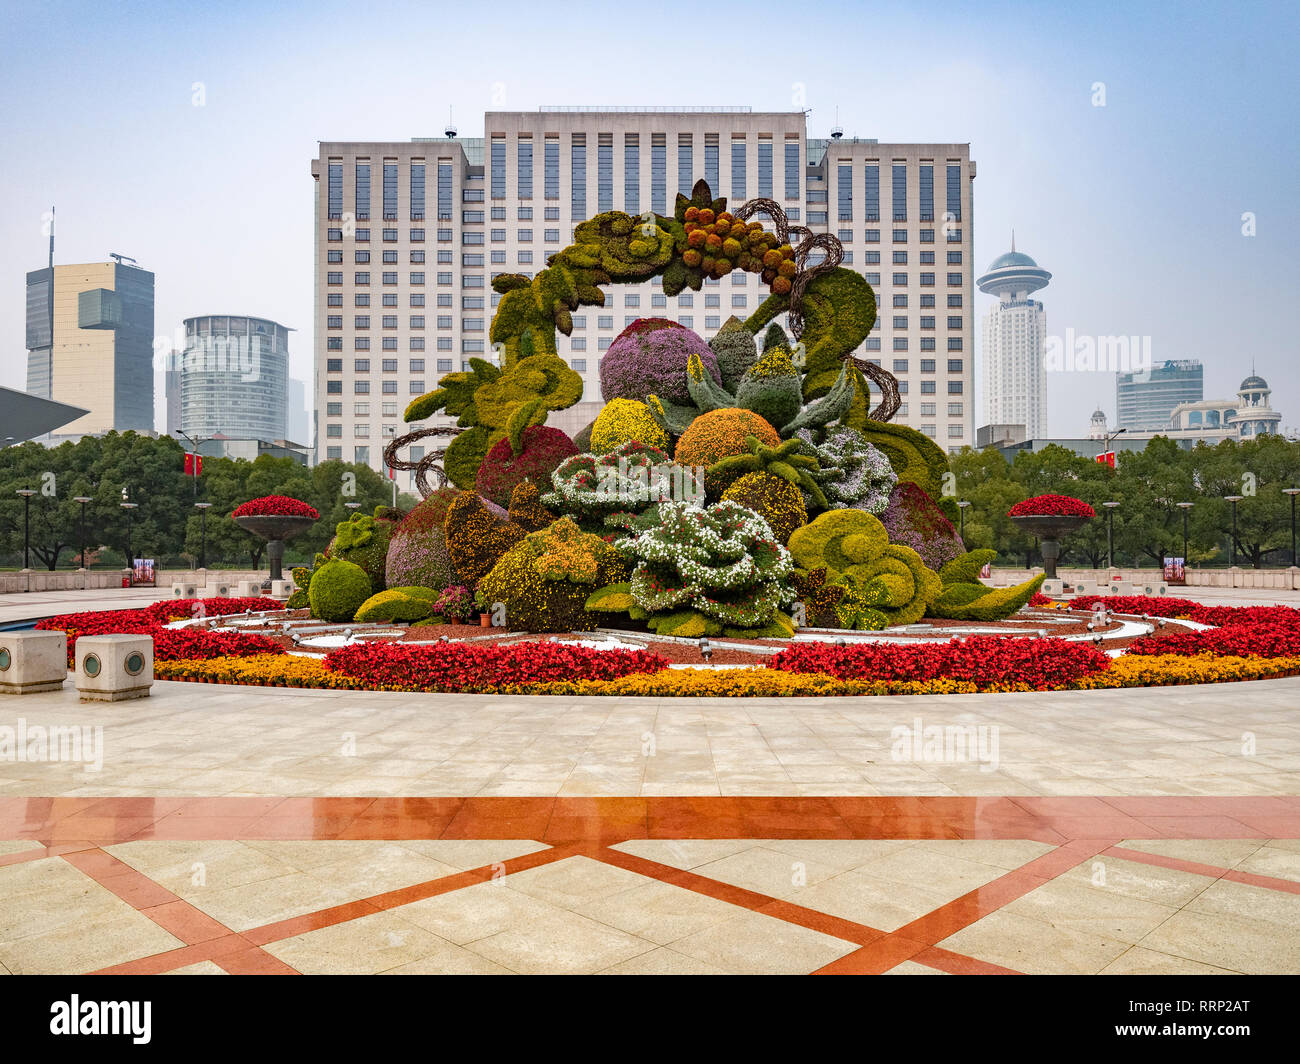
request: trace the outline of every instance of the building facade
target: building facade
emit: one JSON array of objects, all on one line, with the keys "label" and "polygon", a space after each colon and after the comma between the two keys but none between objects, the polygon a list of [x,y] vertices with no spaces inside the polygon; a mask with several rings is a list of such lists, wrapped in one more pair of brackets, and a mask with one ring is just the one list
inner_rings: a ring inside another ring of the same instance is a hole
[{"label": "building facade", "polygon": [[985,315],[982,326],[983,421],[987,425],[1023,425],[1027,439],[1046,436],[1046,384],[1045,363],[1046,319],[1043,304],[1029,296],[1047,285],[1052,275],[1039,267],[1032,258],[1015,250],[1013,241],[1012,251],[995,259],[977,282],[981,291],[998,297],[998,301]]},{"label": "building facade", "polygon": [[1179,404],[1200,402],[1204,397],[1202,362],[1196,360],[1171,360],[1151,366],[1148,370],[1138,372],[1121,372],[1116,375],[1117,426],[1130,431],[1148,431],[1159,433],[1168,428],[1173,411]]},{"label": "building facade", "polygon": [[57,265],[26,274],[27,391],[36,396],[84,408],[87,413],[58,429],[58,438],[117,431],[153,432],[154,425],[154,274],[117,260],[103,263]]},{"label": "building facade", "polygon": [[[316,237],[315,399],[317,460],[344,459],[381,467],[385,444],[406,431],[401,414],[411,399],[434,388],[441,374],[462,370],[470,357],[491,357],[487,335],[497,298],[490,285],[496,273],[536,274],[549,256],[569,245],[575,224],[601,211],[672,213],[677,192],[688,193],[701,177],[733,206],[759,196],[780,202],[791,222],[838,236],[845,249],[844,267],[862,272],[877,291],[877,324],[858,355],[875,360],[898,377],[904,405],[897,418],[953,449],[974,442],[973,377],[972,182],[976,171],[966,144],[880,144],[872,140],[809,139],[803,112],[758,113],[745,109],[550,108],[534,112],[488,112],[484,139],[425,139],[388,143],[323,143],[314,162]],[[658,281],[608,287],[605,306],[578,308],[571,337],[558,337],[559,354],[585,379],[584,402],[600,402],[599,359],[621,330],[639,317],[668,317],[710,339],[730,316],[748,317],[768,295],[758,276],[738,272],[669,298]]]},{"label": "building facade", "polygon": [[180,429],[191,437],[202,438],[223,435],[230,438],[272,441],[285,439],[288,413],[288,328],[273,321],[256,317],[210,315],[184,319],[185,345],[180,362]]}]

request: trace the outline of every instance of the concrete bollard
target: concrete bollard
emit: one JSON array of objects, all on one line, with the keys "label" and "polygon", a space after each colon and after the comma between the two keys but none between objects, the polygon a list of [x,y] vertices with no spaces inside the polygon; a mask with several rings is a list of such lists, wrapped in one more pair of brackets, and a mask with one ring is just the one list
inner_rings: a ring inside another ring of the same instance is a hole
[{"label": "concrete bollard", "polygon": [[271,597],[279,599],[286,599],[295,591],[295,586],[293,580],[274,580],[272,584]]},{"label": "concrete bollard", "polygon": [[262,597],[262,581],[244,580],[238,583],[238,593],[239,597]]},{"label": "concrete bollard", "polygon": [[0,632],[0,693],[18,695],[61,689],[67,674],[67,633],[52,631],[20,631],[16,632]]},{"label": "concrete bollard", "polygon": [[196,583],[187,581],[179,581],[172,584],[172,597],[182,599],[190,599],[198,597],[198,586]]},{"label": "concrete bollard", "polygon": [[229,582],[207,583],[204,589],[205,596],[210,597],[233,597],[237,590],[235,585]]},{"label": "concrete bollard", "polygon": [[149,696],[153,681],[153,639],[147,635],[112,634],[80,637],[75,644],[76,684],[81,700],[117,701]]}]

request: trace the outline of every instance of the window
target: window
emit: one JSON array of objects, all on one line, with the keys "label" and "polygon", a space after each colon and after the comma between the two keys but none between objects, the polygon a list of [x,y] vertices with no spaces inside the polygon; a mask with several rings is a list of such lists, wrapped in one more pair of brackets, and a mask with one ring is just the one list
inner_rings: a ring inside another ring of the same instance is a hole
[{"label": "window", "polygon": [[398,261],[398,254],[396,250],[387,249],[382,251],[382,262],[385,264],[396,264]]},{"label": "window", "polygon": [[383,186],[384,216],[386,220],[396,220],[398,193],[398,167],[396,163],[385,162],[383,166]]},{"label": "window", "polygon": [[532,198],[533,192],[533,145],[530,139],[519,139],[517,146],[517,194],[519,198]]},{"label": "window", "polygon": [[923,309],[928,308],[934,309],[935,305],[935,297],[933,293],[922,293],[920,297],[920,305]]},{"label": "window", "polygon": [[895,352],[908,350],[908,337],[894,337],[892,348]]},{"label": "window", "polygon": [[369,293],[354,293],[354,307],[370,307],[370,297]]},{"label": "window", "polygon": [[409,307],[425,307],[425,293],[411,293],[409,297]]},{"label": "window", "polygon": [[879,337],[869,336],[865,342],[865,348],[869,351],[879,351],[881,348],[881,341]]},{"label": "window", "polygon": [[[398,230],[394,228],[386,228],[382,230],[382,239],[386,242],[396,242],[398,239]],[[412,234],[418,232],[423,233],[423,230],[411,230]],[[423,238],[422,234],[421,239]]]},{"label": "window", "polygon": [[757,146],[758,160],[758,184],[757,195],[762,198],[771,198],[773,193],[773,146],[770,138],[760,138]]},{"label": "window", "polygon": [[413,264],[423,264],[425,261],[425,252],[422,250],[411,250],[409,254],[409,262]]},{"label": "window", "polygon": [[947,219],[953,221],[961,221],[961,205],[960,201],[961,185],[961,165],[946,165],[946,203]]},{"label": "window", "polygon": [[880,243],[880,229],[867,229],[864,233],[864,241],[868,243]]},{"label": "window", "polygon": [[934,221],[934,165],[922,165],[919,168],[918,180],[920,221]]},{"label": "window", "polygon": [[503,137],[494,137],[491,143],[490,158],[490,175],[491,195],[492,199],[504,199],[506,195],[506,144]]},{"label": "window", "polygon": [[450,359],[437,359],[436,364],[438,373],[447,373],[452,371],[453,361]]},{"label": "window", "polygon": [[711,189],[720,188],[719,165],[719,156],[720,148],[717,134],[705,134],[705,179]]},{"label": "window", "polygon": [[949,337],[947,343],[947,350],[951,352],[954,351],[963,351],[963,341],[961,337]]},{"label": "window", "polygon": [[921,272],[919,282],[921,286],[933,286],[935,283],[935,279],[936,275],[932,272]]},{"label": "window", "polygon": [[946,232],[946,240],[949,242],[960,242],[962,239],[962,233],[961,229],[950,228]]},{"label": "window", "polygon": [[408,343],[408,350],[413,351],[421,351],[425,349],[425,339],[422,337],[410,337]]},{"label": "window", "polygon": [[544,229],[544,242],[549,243],[558,243],[560,239],[560,231],[557,229]]},{"label": "window", "polygon": [[921,265],[935,265],[935,253],[932,251],[921,251],[919,254],[919,261]]},{"label": "window", "polygon": [[398,393],[398,382],[394,380],[383,380],[381,387],[381,392],[385,395],[394,395]]},{"label": "window", "polygon": [[[331,423],[326,425],[326,432],[327,438],[342,438],[342,425],[340,424]],[[342,404],[336,404],[340,406]]]},{"label": "window", "polygon": [[932,380],[926,380],[921,382],[921,393],[924,395],[933,395],[937,393],[936,382]]},{"label": "window", "polygon": [[328,186],[328,214],[330,219],[337,219],[341,217],[343,206],[343,167],[341,163],[329,163],[328,168],[328,174],[327,178]]},{"label": "window", "polygon": [[815,211],[809,210],[808,221],[810,225],[824,225],[828,223],[828,212],[823,210],[821,211]]},{"label": "window", "polygon": [[[414,395],[419,395],[424,393],[425,389],[425,382],[422,380],[414,379],[409,382],[408,389],[408,393]],[[448,362],[450,368],[450,360],[443,360]]]},{"label": "window", "polygon": [[947,382],[947,391],[949,395],[958,395],[963,394],[964,382],[959,380],[951,380]]},{"label": "window", "polygon": [[354,394],[369,394],[370,390],[370,381],[359,380],[354,382]]},{"label": "window", "polygon": [[732,308],[744,308],[747,304],[747,298],[745,294],[741,293],[733,293],[731,301]]},{"label": "window", "polygon": [[357,464],[369,464],[369,454],[370,450],[368,446],[354,446],[354,462]]},{"label": "window", "polygon": [[483,233],[467,231],[462,234],[462,246],[482,246],[485,242]]},{"label": "window", "polygon": [[961,402],[949,402],[947,405],[947,411],[949,416],[962,416],[964,404]]},{"label": "window", "polygon": [[879,265],[881,260],[879,251],[867,251],[865,254],[865,263],[868,265]]},{"label": "window", "polygon": [[331,228],[327,230],[327,240],[331,242],[340,241],[342,240],[342,229]]},{"label": "window", "polygon": [[896,374],[908,372],[909,364],[909,359],[894,359],[892,365],[892,372]]},{"label": "window", "polygon": [[785,142],[785,199],[800,199],[800,148],[798,140],[790,140]]},{"label": "window", "polygon": [[605,330],[609,330],[613,328],[613,317],[608,315],[606,316],[598,316],[598,329]]},{"label": "window", "polygon": [[895,329],[902,329],[904,330],[908,328],[908,320],[907,316],[894,315],[892,322],[892,327]]},{"label": "window", "polygon": [[880,171],[879,165],[870,164],[865,167],[865,199],[866,221],[879,221],[880,199],[879,189]]},{"label": "window", "polygon": [[463,331],[483,331],[485,319],[476,317],[474,318],[463,318],[461,323]]},{"label": "window", "polygon": [[327,306],[332,307],[342,307],[343,303],[343,298],[342,293],[327,293]]},{"label": "window", "polygon": [[837,184],[838,220],[842,222],[851,222],[853,218],[852,189],[852,168],[851,164],[837,166]]},{"label": "window", "polygon": [[705,319],[705,323],[706,329],[717,329],[720,325],[720,315],[708,315]]},{"label": "window", "polygon": [[875,286],[881,285],[881,274],[878,272],[866,272],[864,275],[868,284]]},{"label": "window", "polygon": [[906,286],[908,282],[908,275],[905,273],[892,273],[892,284],[896,286]]},{"label": "window", "polygon": [[923,373],[932,373],[936,372],[936,361],[933,359],[922,359],[920,363],[920,371]]},{"label": "window", "polygon": [[924,417],[930,417],[937,416],[937,403],[931,402],[924,402],[920,404],[920,414]]},{"label": "window", "polygon": [[437,275],[437,283],[440,285],[451,285],[453,282],[453,274],[450,272],[439,272]]},{"label": "window", "polygon": [[585,351],[587,342],[585,338],[581,337],[575,337],[570,342],[571,351]]},{"label": "window", "polygon": [[962,251],[949,251],[946,255],[947,265],[958,265],[962,264]]},{"label": "window", "polygon": [[342,336],[332,336],[327,338],[327,350],[342,350]]},{"label": "window", "polygon": [[587,366],[585,359],[573,359],[571,362],[571,368],[576,372],[586,372]]},{"label": "window", "polygon": [[438,351],[451,351],[453,348],[453,342],[451,337],[438,337],[436,346]]},{"label": "window", "polygon": [[920,343],[920,347],[922,351],[928,351],[932,352],[936,350],[936,339],[932,336],[927,337],[922,337]]},{"label": "window", "polygon": [[549,200],[555,200],[559,198],[559,138],[552,137],[546,139],[544,143],[544,197]]},{"label": "window", "polygon": [[894,251],[892,254],[892,265],[908,265],[908,251]]},{"label": "window", "polygon": [[947,427],[947,434],[950,439],[955,438],[960,438],[963,434],[963,427],[959,424],[949,424]]},{"label": "window", "polygon": [[947,295],[947,306],[950,308],[961,308],[963,305],[963,296],[959,293],[955,293]]},{"label": "window", "polygon": [[950,329],[962,329],[962,317],[958,315],[959,316],[948,316],[947,321],[947,327]]},{"label": "window", "polygon": [[397,298],[397,293],[393,292],[394,293],[382,293],[382,306],[394,308],[398,306]]},{"label": "window", "polygon": [[370,260],[370,252],[367,250],[354,250],[354,264],[369,264]]},{"label": "window", "polygon": [[747,141],[743,138],[733,138],[731,142],[731,196],[738,201],[742,201],[748,198],[747,187]]},{"label": "window", "polygon": [[667,304],[667,297],[662,294],[653,294],[651,306],[654,308],[666,308]]},{"label": "window", "polygon": [[436,321],[437,329],[451,329],[453,326],[453,317],[450,315],[438,315]]},{"label": "window", "polygon": [[625,212],[634,216],[640,214],[639,197],[639,134],[624,134],[624,175],[625,185],[624,192]]},{"label": "window", "polygon": [[571,215],[575,218],[585,218],[587,213],[586,204],[586,146],[584,134],[575,134],[572,139],[570,172],[571,182]]},{"label": "window", "polygon": [[935,317],[932,315],[922,315],[920,319],[920,325],[921,329],[925,330],[927,329],[932,330],[936,327],[935,322]]},{"label": "window", "polygon": [[947,274],[947,283],[951,286],[960,286],[962,283],[962,274],[958,272],[951,272]]},{"label": "window", "polygon": [[341,373],[343,369],[343,360],[340,358],[327,359],[327,373]]},{"label": "window", "polygon": [[327,262],[330,264],[341,264],[343,260],[342,251],[338,250],[331,250],[327,252]]},{"label": "window", "polygon": [[369,315],[354,315],[354,328],[359,329],[368,329],[370,326],[370,320]]},{"label": "window", "polygon": [[530,243],[533,239],[532,229],[519,229],[517,232],[517,240],[522,243]]},{"label": "window", "polygon": [[907,240],[907,230],[903,229],[892,229],[892,241],[895,243],[905,243]]},{"label": "window", "polygon": [[919,232],[919,239],[920,243],[934,243],[935,230],[923,228]]},{"label": "window", "polygon": [[398,275],[396,271],[385,271],[382,275],[382,283],[385,285],[396,285],[398,282]]},{"label": "window", "polygon": [[693,315],[680,315],[678,320],[679,324],[687,328],[693,328]]},{"label": "window", "polygon": [[612,134],[599,134],[597,163],[598,173],[598,198],[597,211],[602,213],[613,209],[613,143]]},{"label": "window", "polygon": [[907,169],[905,165],[894,164],[892,168],[892,187],[893,221],[907,221],[906,201],[907,197]]},{"label": "window", "polygon": [[716,294],[705,294],[705,304],[706,308],[720,308],[720,296]]}]

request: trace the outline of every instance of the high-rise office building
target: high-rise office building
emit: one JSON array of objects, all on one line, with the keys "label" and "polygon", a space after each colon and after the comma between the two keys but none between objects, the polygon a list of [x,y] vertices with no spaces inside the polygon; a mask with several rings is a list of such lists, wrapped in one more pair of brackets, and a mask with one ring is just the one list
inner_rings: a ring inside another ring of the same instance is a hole
[{"label": "high-rise office building", "polygon": [[1202,362],[1196,360],[1171,360],[1151,366],[1148,370],[1118,373],[1116,377],[1117,427],[1133,430],[1163,430],[1169,428],[1173,408],[1183,403],[1198,403],[1204,398]]},{"label": "high-rise office building", "polygon": [[311,445],[310,420],[307,403],[308,385],[305,381],[290,377],[288,383],[288,414],[286,426],[287,439],[296,443]]},{"label": "high-rise office building", "polygon": [[[498,273],[533,274],[571,242],[575,224],[602,211],[672,213],[676,196],[702,178],[733,206],[756,197],[775,199],[793,223],[836,235],[844,246],[844,267],[862,272],[876,290],[880,314],[860,353],[897,375],[904,403],[896,420],[917,428],[947,449],[973,443],[972,181],[976,171],[967,144],[882,144],[872,140],[810,139],[803,112],[756,113],[747,108],[545,108],[536,112],[488,112],[484,139],[418,138],[408,142],[322,142],[314,162],[316,237],[315,407],[317,460],[346,459],[381,467],[383,446],[405,431],[401,413],[412,398],[434,388],[440,375],[463,369],[470,357],[490,357],[487,333],[498,298],[490,284]],[[585,381],[584,401],[600,401],[599,359],[619,332],[638,317],[668,317],[710,339],[730,316],[748,317],[769,293],[757,276],[740,271],[669,298],[658,281],[606,287],[606,305],[577,308],[571,337],[558,337],[559,353]]]},{"label": "high-rise office building", "polygon": [[996,258],[977,282],[981,291],[997,296],[999,300],[984,317],[982,331],[983,422],[990,425],[1023,425],[1027,439],[1046,437],[1044,346],[1046,337],[1045,311],[1042,302],[1029,297],[1046,285],[1052,276],[1030,257],[1015,250],[1013,238],[1011,251]]},{"label": "high-rise office building", "polygon": [[165,401],[165,434],[177,437],[182,425],[181,413],[182,359],[182,352],[173,349],[167,353],[163,374]]},{"label": "high-rise office building", "polygon": [[181,358],[181,431],[195,438],[219,435],[235,439],[273,441],[285,440],[288,409],[288,329],[272,320],[241,316],[213,315],[184,319],[185,348]]},{"label": "high-rise office building", "polygon": [[57,430],[59,436],[77,436],[113,430],[151,432],[154,427],[154,274],[116,258],[106,263],[55,265],[26,274],[26,344],[28,351],[28,393],[83,408],[89,412]]}]

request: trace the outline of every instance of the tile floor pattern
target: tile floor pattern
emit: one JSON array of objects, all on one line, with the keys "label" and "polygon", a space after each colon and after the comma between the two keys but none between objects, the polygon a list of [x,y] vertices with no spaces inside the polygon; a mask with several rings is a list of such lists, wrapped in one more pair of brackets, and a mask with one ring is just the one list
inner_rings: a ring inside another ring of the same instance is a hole
[{"label": "tile floor pattern", "polygon": [[1300,970],[1300,799],[1277,797],[882,798],[829,796],[696,798],[0,798],[0,969],[0,973],[683,973],[865,974],[1064,973],[1286,973]]}]

